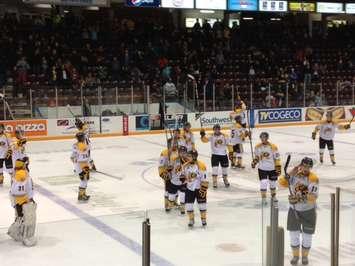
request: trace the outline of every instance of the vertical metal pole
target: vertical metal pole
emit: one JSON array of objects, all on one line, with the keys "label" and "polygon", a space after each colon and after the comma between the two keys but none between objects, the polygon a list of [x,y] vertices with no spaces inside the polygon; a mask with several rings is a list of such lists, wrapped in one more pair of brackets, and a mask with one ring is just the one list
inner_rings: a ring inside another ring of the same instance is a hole
[{"label": "vertical metal pole", "polygon": [[235,108],[235,96],[234,85],[232,85],[232,92],[231,90],[232,94],[232,109],[234,112]]},{"label": "vertical metal pole", "polygon": [[354,105],[355,103],[355,85],[353,81],[352,86],[352,105]]},{"label": "vertical metal pole", "polygon": [[149,266],[150,264],[150,232],[151,234],[150,227],[150,222],[148,218],[146,218],[146,219],[142,224],[142,266]]},{"label": "vertical metal pole", "polygon": [[32,89],[30,87],[30,95],[29,93],[30,100],[29,98],[30,104],[31,114],[31,118],[33,118],[33,99],[32,95],[33,97],[32,93]]},{"label": "vertical metal pole", "polygon": [[[56,111],[56,118],[58,119],[59,114],[58,103],[58,90],[56,86],[55,87],[55,97]],[[83,104],[81,105],[82,109],[82,113],[83,111]]]},{"label": "vertical metal pole", "polygon": [[340,81],[337,81],[336,90],[336,104],[338,107],[339,103],[339,91]]},{"label": "vertical metal pole", "polygon": [[289,106],[289,83],[287,83],[286,86],[286,108],[290,107]]},{"label": "vertical metal pole", "polygon": [[184,85],[183,96],[183,101],[184,109],[184,113],[186,113],[187,99],[187,89]]},{"label": "vertical metal pole", "polygon": [[[196,94],[196,90],[193,86],[193,110],[195,113],[196,109],[196,96],[197,98]],[[197,86],[197,83],[196,84]]]},{"label": "vertical metal pole", "polygon": [[130,114],[133,114],[133,110],[134,98],[134,91],[133,84],[131,84],[131,101],[130,110]]},{"label": "vertical metal pole", "polygon": [[81,106],[81,111],[83,118],[84,116],[84,99],[83,86],[84,86],[82,82],[80,85],[80,90]]},{"label": "vertical metal pole", "polygon": [[205,113],[206,111],[206,82],[203,86],[203,107]]},{"label": "vertical metal pole", "polygon": [[268,83],[268,106],[270,109],[271,105],[271,85],[272,84]]},{"label": "vertical metal pole", "polygon": [[[6,119],[6,104],[5,95],[6,97],[5,93],[5,89],[3,86],[3,97],[4,95],[3,100],[3,117],[5,121]],[[32,110],[31,108],[31,112],[32,114]],[[32,106],[31,107],[32,109]]]},{"label": "vertical metal pole", "polygon": [[306,107],[306,83],[304,80],[303,85],[303,107]]},{"label": "vertical metal pole", "polygon": [[335,194],[333,193],[331,193],[331,250],[330,248],[331,254],[331,266],[336,266],[335,255]]},{"label": "vertical metal pole", "polygon": [[212,95],[213,93],[213,100],[212,98],[213,102],[213,111],[215,111],[215,83],[213,83],[213,90]]},{"label": "vertical metal pole", "polygon": [[[150,112],[150,85],[147,85],[147,113],[149,116]],[[164,107],[165,109],[165,104]]]},{"label": "vertical metal pole", "polygon": [[340,228],[340,191],[340,187],[336,187],[336,193],[335,212],[335,256],[336,266],[340,265],[339,264],[339,248],[340,240],[339,242]]},{"label": "vertical metal pole", "polygon": [[116,85],[115,90],[115,99],[116,109],[118,106],[118,89]]},{"label": "vertical metal pole", "polygon": [[278,265],[278,247],[277,242],[278,244],[278,201],[275,199],[273,199],[271,200],[272,204],[271,209],[272,207],[271,218],[271,255],[272,253],[271,260],[271,265]]},{"label": "vertical metal pole", "polygon": [[253,109],[253,85],[254,84],[250,83],[250,109]]},{"label": "vertical metal pole", "polygon": [[165,112],[166,101],[165,96],[165,90],[163,86],[163,108],[165,116],[166,114],[167,109]]}]

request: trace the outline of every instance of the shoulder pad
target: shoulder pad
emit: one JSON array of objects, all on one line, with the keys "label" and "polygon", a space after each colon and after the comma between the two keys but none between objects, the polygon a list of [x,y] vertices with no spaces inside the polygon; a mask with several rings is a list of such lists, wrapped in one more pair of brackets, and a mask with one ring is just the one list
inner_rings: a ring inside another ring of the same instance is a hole
[{"label": "shoulder pad", "polygon": [[259,144],[256,144],[255,148],[258,148],[262,146],[264,144],[260,143],[257,143]]},{"label": "shoulder pad", "polygon": [[273,151],[278,150],[278,147],[274,144],[270,143],[270,145]]},{"label": "shoulder pad", "polygon": [[315,173],[311,172],[310,171],[309,177],[309,181],[313,183],[319,183],[319,181],[318,177]]},{"label": "shoulder pad", "polygon": [[205,170],[207,169],[205,163],[201,161],[198,160],[197,162],[199,170],[203,171],[207,171]]},{"label": "shoulder pad", "polygon": [[161,153],[160,156],[166,156],[167,158],[168,154],[168,149],[164,149]]}]

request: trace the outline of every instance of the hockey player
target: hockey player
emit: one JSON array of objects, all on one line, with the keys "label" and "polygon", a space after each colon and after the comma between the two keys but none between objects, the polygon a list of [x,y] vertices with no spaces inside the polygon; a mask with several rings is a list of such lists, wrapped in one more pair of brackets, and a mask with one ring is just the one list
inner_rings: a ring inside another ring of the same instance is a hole
[{"label": "hockey player", "polygon": [[182,139],[183,141],[182,145],[186,147],[188,153],[189,152],[195,149],[195,143],[194,136],[191,130],[191,124],[188,122],[187,121],[184,125],[182,135]]},{"label": "hockey player", "polygon": [[211,154],[212,152],[211,160],[212,170],[213,188],[217,188],[218,168],[220,164],[222,168],[222,177],[226,188],[230,186],[228,179],[228,170],[229,164],[227,152],[227,148],[229,153],[234,151],[230,144],[230,140],[228,136],[227,136],[221,132],[221,128],[219,124],[213,125],[213,134],[206,136],[205,130],[203,128],[200,132],[202,142],[206,143],[210,141],[211,147]]},{"label": "hockey player", "polygon": [[312,242],[312,237],[315,231],[316,223],[316,202],[319,191],[319,181],[317,175],[311,171],[313,164],[313,159],[306,157],[302,159],[301,164],[297,166],[284,177],[280,178],[279,183],[282,187],[286,187],[290,186],[291,195],[289,197],[290,207],[288,212],[287,225],[287,229],[290,233],[290,238],[293,257],[291,261],[291,265],[297,265],[300,257],[300,239],[302,234],[302,265],[308,265],[308,256]]},{"label": "hockey player", "polygon": [[89,164],[91,159],[90,156],[90,145],[86,141],[85,134],[79,131],[76,135],[77,142],[73,144],[72,150],[71,159],[74,164],[74,169],[75,173],[79,176],[80,180],[79,190],[78,195],[78,201],[84,202],[89,200],[90,196],[86,194],[87,185],[90,177],[90,169]]},{"label": "hockey player", "polygon": [[230,144],[233,146],[233,151],[229,153],[229,158],[231,162],[231,167],[234,168],[238,168],[243,169],[245,168],[242,163],[243,145],[243,143],[245,139],[245,137],[249,136],[249,134],[247,130],[243,127],[242,122],[242,117],[238,115],[235,118],[235,122],[231,128]]},{"label": "hockey player", "polygon": [[171,138],[169,139],[168,140],[168,147],[161,152],[159,160],[159,168],[158,166],[159,176],[163,179],[164,183],[164,207],[166,212],[169,212],[171,209],[169,202],[169,188],[171,184],[171,180],[172,170],[174,169],[173,162],[174,161],[179,157],[177,147],[178,147],[177,143],[177,139],[175,139],[175,141]]},{"label": "hockey player", "polygon": [[29,161],[28,157],[26,153],[26,146],[27,140],[24,136],[23,130],[19,128],[18,127],[15,131],[15,138],[13,142],[12,143],[12,158],[13,164],[14,166],[17,160],[22,160],[26,162],[26,167],[27,171],[29,171],[28,164],[29,166]]},{"label": "hockey player", "polygon": [[269,184],[271,194],[272,198],[276,196],[276,185],[278,177],[281,173],[281,164],[280,155],[278,149],[276,145],[269,142],[269,134],[266,132],[262,132],[260,135],[261,142],[255,146],[255,157],[252,162],[251,167],[255,168],[258,163],[258,171],[260,183],[260,188],[261,196],[263,200],[266,198],[267,189]]},{"label": "hockey player", "polygon": [[246,128],[247,123],[246,110],[246,106],[244,102],[244,100],[243,102],[238,94],[237,99],[235,106],[235,111],[230,114],[230,118],[234,120],[236,116],[240,116],[241,118],[241,124],[243,128]]},{"label": "hockey player", "polygon": [[[78,131],[78,133],[83,133],[85,137],[85,141],[90,147],[89,151],[90,159],[91,157],[91,144],[90,146],[91,142],[89,138],[90,136],[89,126],[84,120],[84,122],[78,118],[75,118],[75,126],[77,127]],[[92,158],[89,163],[90,168],[95,171],[96,169],[96,167]]]},{"label": "hockey player", "polygon": [[171,176],[170,183],[168,187],[168,198],[169,202],[168,211],[176,205],[177,198],[179,195],[179,201],[180,205],[179,206],[180,212],[182,215],[185,214],[185,198],[186,186],[185,179],[182,175],[182,167],[185,162],[186,162],[186,158],[187,150],[185,146],[179,146],[178,149],[178,157],[174,158],[173,157],[171,161],[173,168],[171,172]]},{"label": "hockey player", "polygon": [[12,175],[13,171],[12,152],[11,145],[12,147],[12,141],[10,135],[8,135],[5,131],[5,126],[4,124],[0,124],[0,186],[3,185],[4,180],[4,176],[3,169],[4,164],[9,175]]},{"label": "hockey player", "polygon": [[28,246],[32,246],[36,244],[35,234],[36,220],[36,210],[37,206],[33,199],[33,186],[32,181],[27,170],[26,169],[26,165],[24,161],[18,160],[17,159],[16,164],[14,177],[12,178],[10,194],[12,204],[15,209],[15,222],[9,227],[8,234],[16,241],[22,241],[24,245]]},{"label": "hockey player", "polygon": [[202,225],[202,226],[206,226],[207,224],[206,216],[207,212],[207,195],[208,183],[206,173],[206,167],[204,163],[198,160],[198,154],[196,150],[188,152],[188,162],[183,165],[183,175],[186,179],[187,188],[186,191],[186,208],[188,215],[189,220],[188,225],[189,227],[193,227],[195,222],[194,217],[194,202],[197,201],[199,207]]},{"label": "hockey player", "polygon": [[333,140],[335,135],[335,130],[338,129],[346,129],[344,130],[350,129],[350,124],[343,125],[339,125],[336,121],[333,120],[333,115],[331,112],[327,112],[326,115],[326,121],[323,121],[319,126],[318,124],[312,133],[312,139],[315,140],[318,131],[320,132],[319,143],[319,147],[320,163],[323,163],[324,151],[326,146],[328,148],[332,164],[334,165],[336,164],[335,159],[334,148],[334,144]]}]

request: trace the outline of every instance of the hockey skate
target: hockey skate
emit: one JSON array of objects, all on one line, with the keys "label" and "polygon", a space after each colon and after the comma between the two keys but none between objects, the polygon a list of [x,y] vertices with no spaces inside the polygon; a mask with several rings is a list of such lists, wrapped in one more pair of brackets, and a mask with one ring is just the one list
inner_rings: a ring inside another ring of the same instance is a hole
[{"label": "hockey skate", "polygon": [[223,181],[226,188],[230,187],[230,184],[227,178],[227,176],[223,176]]},{"label": "hockey skate", "polygon": [[78,199],[78,201],[83,202],[87,202],[90,198],[90,196],[86,194],[86,189],[84,188],[79,188]]},{"label": "hockey skate", "polygon": [[291,259],[290,264],[293,265],[298,265],[299,257],[297,256],[295,256]]},{"label": "hockey skate", "polygon": [[306,256],[307,257],[302,257],[302,265],[308,265],[309,263],[308,257]]}]

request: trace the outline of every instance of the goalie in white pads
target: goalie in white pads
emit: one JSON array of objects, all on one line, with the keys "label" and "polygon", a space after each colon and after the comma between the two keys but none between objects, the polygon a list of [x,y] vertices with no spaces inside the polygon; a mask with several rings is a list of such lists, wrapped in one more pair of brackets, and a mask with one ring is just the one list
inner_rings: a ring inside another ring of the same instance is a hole
[{"label": "goalie in white pads", "polygon": [[77,143],[73,144],[71,159],[74,164],[74,169],[75,173],[79,176],[80,180],[78,196],[78,200],[84,202],[89,200],[90,196],[86,194],[87,185],[90,177],[90,169],[89,164],[91,160],[90,155],[90,144],[86,142],[86,139],[84,133],[80,132],[76,134]]},{"label": "goalie in white pads", "polygon": [[16,241],[22,241],[24,245],[28,246],[32,246],[36,244],[35,232],[36,224],[36,210],[37,206],[33,199],[33,186],[32,181],[26,168],[25,162],[17,159],[15,167],[15,173],[12,179],[10,194],[12,204],[15,209],[15,221],[10,227],[8,231],[8,235],[12,237]]},{"label": "goalie in white pads", "polygon": [[193,227],[195,221],[194,218],[194,202],[197,201],[199,207],[202,225],[203,226],[207,226],[206,214],[207,216],[207,196],[208,182],[206,172],[206,167],[204,163],[198,160],[198,154],[196,150],[194,151],[190,151],[187,156],[188,162],[183,165],[182,175],[185,179],[186,185],[187,186],[186,193],[186,208],[189,219],[188,227]]}]

